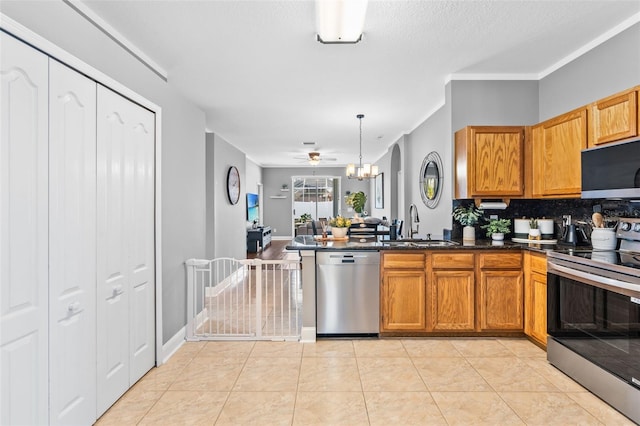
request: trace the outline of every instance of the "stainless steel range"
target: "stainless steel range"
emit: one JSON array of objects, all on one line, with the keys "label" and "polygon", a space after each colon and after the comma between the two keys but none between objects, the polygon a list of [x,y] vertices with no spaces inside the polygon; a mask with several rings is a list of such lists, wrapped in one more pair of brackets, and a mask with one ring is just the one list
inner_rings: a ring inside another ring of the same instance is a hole
[{"label": "stainless steel range", "polygon": [[619,243],[619,250],[561,250],[549,253],[548,260],[547,316],[548,320],[548,359],[551,363],[634,421],[640,424],[640,218],[620,220],[616,233]]}]

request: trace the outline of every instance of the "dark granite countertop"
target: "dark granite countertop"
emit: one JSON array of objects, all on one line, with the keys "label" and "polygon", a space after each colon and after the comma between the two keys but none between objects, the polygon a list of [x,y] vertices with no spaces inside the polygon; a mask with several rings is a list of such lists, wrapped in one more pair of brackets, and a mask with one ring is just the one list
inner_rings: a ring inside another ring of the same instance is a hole
[{"label": "dark granite countertop", "polygon": [[336,241],[329,239],[325,241],[321,241],[310,235],[302,235],[294,238],[286,247],[287,250],[399,250],[481,250],[485,249],[496,250],[529,250],[544,253],[550,250],[556,249],[558,245],[552,244],[518,243],[507,240],[500,242],[496,242],[489,240],[477,240],[471,244],[458,240],[452,240],[456,244],[448,245],[427,245],[415,240],[400,240],[390,241],[380,236],[374,237],[352,237],[347,240]]}]

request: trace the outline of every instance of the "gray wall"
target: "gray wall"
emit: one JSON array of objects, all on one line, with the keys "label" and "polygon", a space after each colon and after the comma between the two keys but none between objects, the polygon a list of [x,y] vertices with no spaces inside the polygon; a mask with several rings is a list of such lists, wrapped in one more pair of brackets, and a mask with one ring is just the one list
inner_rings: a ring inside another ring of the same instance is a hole
[{"label": "gray wall", "polygon": [[[213,234],[214,242],[213,247],[215,255],[211,258],[229,257],[239,259],[246,259],[246,178],[246,165],[245,154],[219,136],[208,133],[206,139],[208,148],[213,144],[213,163],[207,161],[207,168],[213,175],[211,184],[212,190],[207,189],[207,199],[213,198],[212,202],[207,202],[207,208],[214,208],[213,218],[214,229]],[[241,184],[241,195],[238,203],[234,205],[230,203],[227,193],[227,174],[230,166],[235,166],[239,172]]]},{"label": "gray wall", "polygon": [[[264,224],[271,226],[274,237],[292,237],[292,192],[281,192],[282,184],[287,184],[291,190],[291,176],[332,176],[341,178],[340,194],[341,204],[341,214],[351,216],[344,201],[345,191],[364,191],[368,198],[365,209],[370,212],[374,201],[371,183],[367,181],[348,180],[345,175],[345,168],[339,167],[300,167],[296,168],[264,168],[262,173],[264,197],[263,201]],[[269,196],[285,196],[284,200],[280,198],[274,199]]]},{"label": "gray wall", "polygon": [[[413,203],[417,206],[420,221],[418,225],[418,235],[425,236],[428,232],[434,238],[442,238],[443,228],[451,229],[451,202],[452,198],[451,183],[452,154],[451,131],[448,106],[444,105],[410,134],[407,150],[407,157],[410,161],[406,170],[407,176],[405,176],[407,200],[404,229],[403,234],[409,236],[409,204]],[[435,209],[429,209],[423,202],[420,194],[419,175],[423,160],[431,151],[436,151],[442,159],[443,165],[443,175],[444,181],[440,200]]]},{"label": "gray wall", "polygon": [[177,333],[186,324],[186,278],[184,262],[187,258],[205,256],[205,153],[204,139],[205,117],[204,113],[174,90],[170,85],[163,81],[61,1],[53,2],[2,2],[2,13],[21,24],[158,105],[162,108],[162,241],[163,343]]},{"label": "gray wall", "polygon": [[640,23],[638,23],[540,80],[539,103],[539,121],[543,121],[623,90],[627,89],[640,84]]},{"label": "gray wall", "polygon": [[529,125],[538,123],[538,81],[477,81],[451,81],[451,117],[452,133],[468,125]]}]

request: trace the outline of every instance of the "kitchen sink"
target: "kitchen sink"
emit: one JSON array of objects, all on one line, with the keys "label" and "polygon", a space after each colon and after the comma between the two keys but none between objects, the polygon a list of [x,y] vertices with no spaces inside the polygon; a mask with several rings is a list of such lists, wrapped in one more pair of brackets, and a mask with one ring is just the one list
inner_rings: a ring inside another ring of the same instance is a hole
[{"label": "kitchen sink", "polygon": [[455,246],[459,244],[453,241],[447,240],[435,240],[413,239],[405,239],[403,240],[396,240],[384,241],[392,246],[413,247],[422,247],[426,248],[431,247],[438,247]]}]

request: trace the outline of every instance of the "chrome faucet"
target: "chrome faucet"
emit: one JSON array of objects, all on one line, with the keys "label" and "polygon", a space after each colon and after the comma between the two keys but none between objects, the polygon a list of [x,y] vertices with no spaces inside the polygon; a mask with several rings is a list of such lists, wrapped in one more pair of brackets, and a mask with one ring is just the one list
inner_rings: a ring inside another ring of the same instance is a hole
[{"label": "chrome faucet", "polygon": [[[418,233],[419,223],[419,219],[417,207],[413,204],[411,204],[409,210],[409,238],[413,238],[414,235]],[[415,231],[414,228],[414,223],[415,225]]]}]

